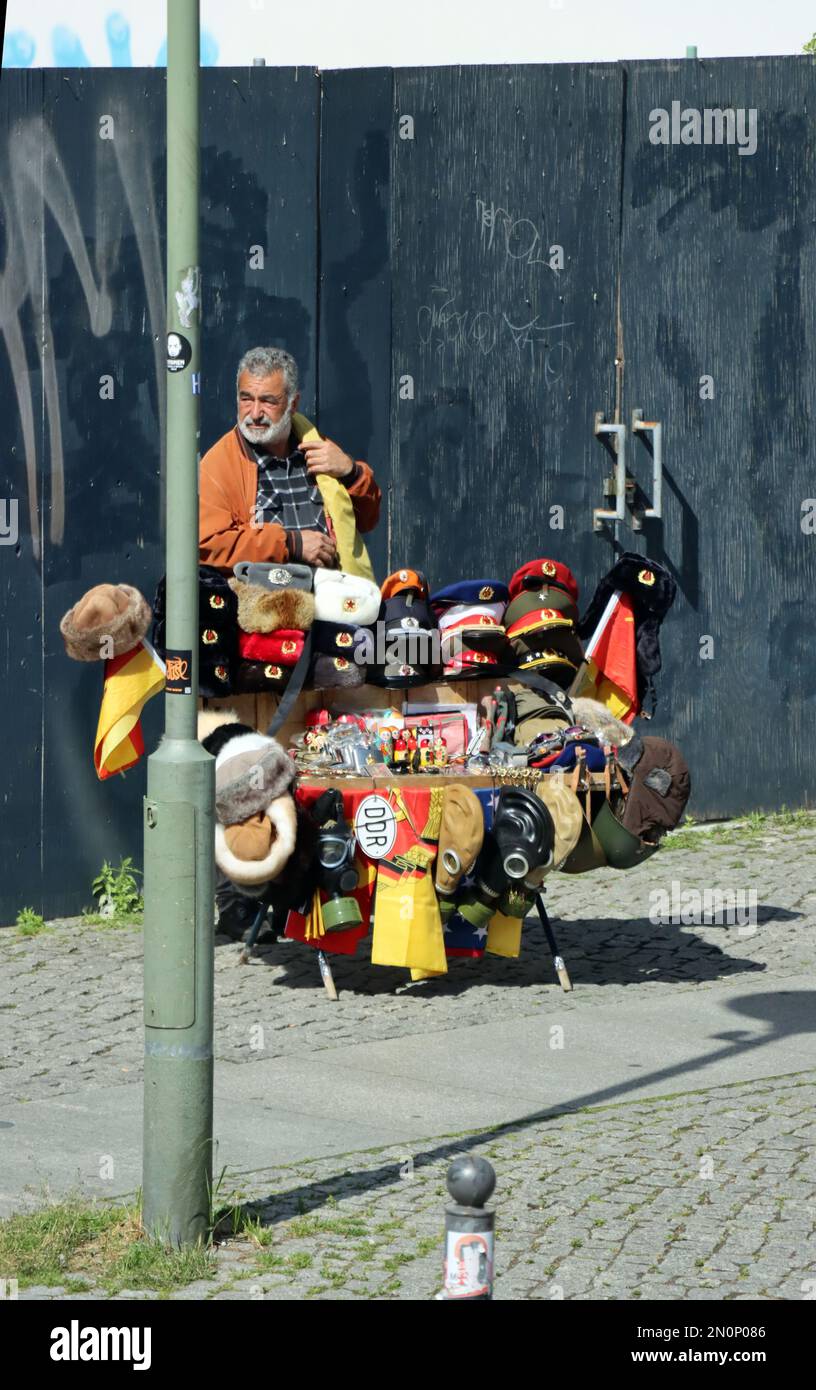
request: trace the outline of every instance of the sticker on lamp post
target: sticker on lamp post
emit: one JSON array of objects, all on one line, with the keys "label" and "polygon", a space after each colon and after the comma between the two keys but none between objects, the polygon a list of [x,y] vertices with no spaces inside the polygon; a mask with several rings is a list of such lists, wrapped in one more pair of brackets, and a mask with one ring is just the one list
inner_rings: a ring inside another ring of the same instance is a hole
[{"label": "sticker on lamp post", "polygon": [[166,681],[165,690],[167,694],[179,694],[188,695],[192,693],[191,679],[192,667],[192,652],[188,650],[173,650],[167,649],[165,657],[165,665]]},{"label": "sticker on lamp post", "polygon": [[188,366],[192,356],[192,348],[188,339],[182,335],[174,332],[169,332],[167,336],[167,371],[173,373],[182,371]]},{"label": "sticker on lamp post", "polygon": [[369,859],[379,859],[389,854],[395,844],[397,833],[397,820],[393,809],[387,799],[381,795],[371,794],[363,799],[357,809],[354,820],[354,828],[356,837],[361,850]]}]

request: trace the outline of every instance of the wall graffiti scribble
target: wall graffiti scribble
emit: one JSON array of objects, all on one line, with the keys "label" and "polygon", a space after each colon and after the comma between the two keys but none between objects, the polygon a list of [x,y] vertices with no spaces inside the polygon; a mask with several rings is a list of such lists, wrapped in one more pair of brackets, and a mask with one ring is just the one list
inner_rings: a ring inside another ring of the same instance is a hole
[{"label": "wall graffiti scribble", "polygon": [[21,322],[26,309],[33,313],[36,326],[36,348],[48,434],[49,478],[49,540],[61,546],[65,536],[65,473],[59,378],[51,314],[46,211],[55,221],[77,274],[88,313],[88,325],[95,338],[104,338],[112,329],[114,310],[110,287],[124,232],[121,200],[110,196],[110,180],[121,179],[135,235],[144,280],[153,342],[162,438],[166,389],[161,342],[164,319],[163,273],[159,232],[149,159],[140,136],[114,114],[115,139],[97,141],[95,169],[96,184],[93,264],[89,255],[77,205],[53,135],[42,116],[29,116],[13,124],[1,162],[0,201],[6,236],[6,258],[0,274],[0,328],[9,358],[23,438],[29,521],[34,559],[41,560],[41,521],[33,386]]}]

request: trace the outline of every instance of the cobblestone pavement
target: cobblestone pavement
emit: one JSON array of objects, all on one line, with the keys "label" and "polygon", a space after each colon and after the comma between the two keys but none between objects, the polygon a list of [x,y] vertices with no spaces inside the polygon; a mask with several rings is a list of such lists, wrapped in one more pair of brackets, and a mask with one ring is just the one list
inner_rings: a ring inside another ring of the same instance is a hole
[{"label": "cobblestone pavement", "polygon": [[[299,1164],[256,1175],[239,1195],[263,1228],[264,1245],[248,1239],[228,1239],[216,1252],[212,1276],[170,1296],[185,1299],[432,1299],[441,1286],[441,1244],[446,1196],[444,1174],[451,1157],[465,1149],[485,1155],[496,1168],[496,1299],[609,1299],[716,1300],[813,1298],[816,1287],[816,1167],[814,1160],[816,1072],[595,1109],[418,1146],[409,1163],[404,1150],[391,1149]],[[89,1298],[101,1294],[40,1287],[20,1290],[20,1298]]]},{"label": "cobblestone pavement", "polygon": [[[216,1058],[238,1062],[302,1053],[305,1037],[310,1051],[347,1043],[448,1031],[472,1024],[474,1018],[510,1019],[539,1012],[557,990],[559,1014],[624,999],[634,987],[641,997],[742,983],[762,972],[776,980],[810,971],[816,956],[816,829],[777,830],[722,842],[702,831],[694,836],[700,848],[664,850],[653,860],[625,874],[606,869],[577,877],[553,875],[547,903],[576,991],[561,995],[538,921],[527,921],[520,959],[451,960],[448,976],[411,985],[407,971],[371,966],[366,958],[334,958],[340,1002],[328,1005],[312,949],[288,940],[260,948],[250,966],[238,964],[239,947],[219,937],[216,952]],[[108,1085],[137,1078],[142,1070],[141,931],[137,928],[99,929],[74,923],[58,925],[35,937],[21,938],[12,930],[0,930],[0,1097],[34,1100],[91,1082]],[[756,929],[724,925],[652,925],[650,893],[661,888],[670,895],[673,881],[679,889],[757,891]],[[264,1026],[264,1053],[252,1048],[253,1027]]]},{"label": "cobblestone pavement", "polygon": [[[445,1167],[463,1149],[489,1156],[497,1171],[497,1285],[499,1298],[811,1299],[816,1291],[813,1125],[814,1076],[805,1073],[519,1121],[482,1134],[448,1137],[406,1147],[315,1160],[245,1177],[238,1199],[251,1200],[271,1241],[230,1240],[217,1251],[213,1278],[173,1296],[189,1298],[430,1298],[439,1287]],[[529,922],[520,960],[453,961],[447,978],[410,985],[405,971],[372,968],[364,958],[336,961],[340,1003],[328,1004],[310,951],[295,943],[272,943],[248,966],[238,965],[238,947],[223,942],[216,949],[216,1056],[251,1064],[250,1028],[264,1025],[267,1058],[354,1042],[457,1030],[479,1017],[503,1020],[536,1013],[555,997],[561,1014],[613,1001],[737,987],[761,971],[769,985],[811,971],[816,951],[816,829],[777,828],[720,838],[703,833],[625,875],[603,870],[577,878],[553,877],[547,900],[576,990],[561,994],[538,925]],[[139,928],[99,929],[65,923],[31,938],[0,931],[0,1093],[12,1099],[41,1099],[83,1086],[135,1080],[141,1071],[141,934]],[[652,924],[652,891],[756,890],[756,926]],[[20,1290],[20,1297],[60,1296],[58,1290]],[[812,1057],[803,1042],[803,1069]]]}]

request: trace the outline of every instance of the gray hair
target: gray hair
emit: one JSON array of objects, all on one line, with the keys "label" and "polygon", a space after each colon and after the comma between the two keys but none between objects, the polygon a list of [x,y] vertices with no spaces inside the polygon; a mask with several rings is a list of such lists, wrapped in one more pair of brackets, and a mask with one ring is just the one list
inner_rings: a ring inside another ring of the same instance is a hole
[{"label": "gray hair", "polygon": [[247,371],[252,377],[266,377],[280,370],[283,374],[288,400],[291,401],[298,389],[298,370],[296,362],[292,355],[282,348],[256,347],[247,351],[239,362],[236,377],[236,392],[243,372]]}]

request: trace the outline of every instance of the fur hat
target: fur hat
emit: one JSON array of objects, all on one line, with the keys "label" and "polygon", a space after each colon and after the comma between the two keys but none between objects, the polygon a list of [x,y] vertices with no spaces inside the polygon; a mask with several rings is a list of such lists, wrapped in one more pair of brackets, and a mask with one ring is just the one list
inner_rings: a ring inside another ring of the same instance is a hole
[{"label": "fur hat", "polygon": [[[237,600],[229,588],[226,576],[212,566],[200,565],[198,584],[198,695],[207,698],[221,698],[234,692],[234,672],[237,659]],[[162,659],[166,653],[166,619],[167,613],[166,576],[159,580],[153,604],[153,626],[150,640]]]},{"label": "fur hat", "polygon": [[380,589],[373,582],[362,577],[341,571],[317,568],[314,575],[315,597],[315,616],[322,621],[358,626],[371,624],[376,621],[381,607]]},{"label": "fur hat", "polygon": [[634,737],[634,730],[620,720],[601,702],[585,697],[579,697],[572,700],[573,713],[575,722],[589,729],[606,743],[621,746],[629,742]]},{"label": "fur hat", "polygon": [[243,822],[224,828],[224,837],[229,850],[241,860],[258,861],[264,859],[269,852],[272,842],[272,823],[263,812],[258,812]]},{"label": "fur hat", "polygon": [[216,708],[199,711],[197,719],[197,737],[207,751],[216,756],[225,742],[239,732],[255,732],[250,726],[239,722],[238,713],[233,710]]},{"label": "fur hat", "polygon": [[296,588],[309,592],[313,589],[313,571],[310,566],[303,564],[286,564],[256,563],[242,561],[234,566],[233,573],[238,580],[268,589]]},{"label": "fur hat", "polygon": [[312,660],[309,675],[309,685],[316,690],[323,689],[360,686],[366,682],[367,667],[342,656],[333,657],[319,652]]},{"label": "fur hat", "polygon": [[293,629],[304,631],[310,628],[315,614],[315,601],[312,594],[296,588],[271,590],[231,578],[229,585],[238,598],[238,626],[247,633],[269,633],[281,628]]},{"label": "fur hat", "polygon": [[243,660],[270,664],[279,667],[294,668],[303,652],[306,634],[299,630],[280,628],[270,633],[239,633],[239,654]]},{"label": "fur hat", "polygon": [[294,800],[287,792],[295,775],[294,765],[277,742],[239,722],[235,710],[214,709],[200,712],[198,718],[198,736],[203,745],[216,759],[216,797],[215,860],[220,871],[233,882],[244,887],[256,887],[276,879],[286,866],[295,848],[297,836],[297,815]]},{"label": "fur hat", "polygon": [[[288,862],[295,848],[297,833],[297,820],[295,803],[291,795],[281,795],[270,800],[262,809],[239,824],[226,826],[217,821],[215,827],[215,859],[218,867],[231,881],[240,885],[254,886],[266,883],[278,877]],[[258,857],[258,850],[265,848],[262,857]]]},{"label": "fur hat", "polygon": [[294,762],[276,740],[254,732],[238,732],[225,743],[216,757],[215,779],[216,785],[215,807],[217,819],[225,826],[238,823],[262,810],[273,800],[283,795],[290,787],[296,775]]},{"label": "fur hat", "polygon": [[[94,661],[118,656],[131,650],[147,634],[152,616],[150,607],[141,593],[131,585],[103,583],[92,587],[63,617],[59,625],[67,654],[74,659],[81,661]],[[107,649],[107,642],[112,642],[112,650]]]},{"label": "fur hat", "polygon": [[276,663],[241,660],[236,666],[234,687],[237,693],[260,693],[267,692],[280,693],[285,690],[292,675],[292,668],[284,667]]}]

